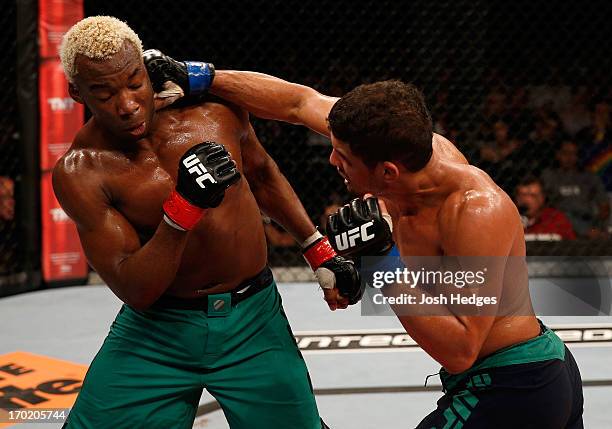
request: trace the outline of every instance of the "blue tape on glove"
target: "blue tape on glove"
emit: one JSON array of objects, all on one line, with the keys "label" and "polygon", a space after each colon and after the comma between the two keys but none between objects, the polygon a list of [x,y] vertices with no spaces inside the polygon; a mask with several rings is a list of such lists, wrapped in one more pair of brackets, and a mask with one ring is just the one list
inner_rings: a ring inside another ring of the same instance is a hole
[{"label": "blue tape on glove", "polygon": [[189,95],[197,95],[208,90],[212,83],[214,76],[214,70],[209,63],[190,61],[185,61],[186,68],[187,68],[189,84]]},{"label": "blue tape on glove", "polygon": [[406,267],[400,257],[399,249],[394,245],[389,253],[384,256],[376,256],[362,257],[360,261],[360,271],[363,278],[367,278],[371,277],[372,273],[376,271],[395,272],[398,268],[401,270]]}]

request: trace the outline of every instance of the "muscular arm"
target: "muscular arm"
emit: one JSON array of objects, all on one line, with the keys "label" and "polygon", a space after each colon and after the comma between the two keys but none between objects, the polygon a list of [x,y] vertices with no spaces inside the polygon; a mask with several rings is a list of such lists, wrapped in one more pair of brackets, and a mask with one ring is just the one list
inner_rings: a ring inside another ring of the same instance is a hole
[{"label": "muscular arm", "polygon": [[274,161],[265,150],[257,138],[246,114],[244,120],[247,130],[241,141],[244,174],[259,206],[262,211],[288,231],[300,245],[307,238],[315,232],[315,228],[304,208],[291,186]]},{"label": "muscular arm", "polygon": [[89,262],[111,289],[121,300],[137,309],[145,309],[155,302],[169,286],[175,277],[185,245],[187,234],[169,226],[162,221],[153,236],[145,245],[141,246],[137,233],[128,221],[115,209],[110,205],[101,185],[95,178],[85,176],[58,163],[53,174],[53,184],[56,195],[63,209],[76,223],[83,248]]},{"label": "muscular arm", "polygon": [[[440,229],[444,254],[454,256],[478,256],[487,257],[508,255],[517,231],[514,210],[510,207],[511,203],[496,195],[481,193],[469,194],[450,198],[456,201],[446,202],[440,213]],[[406,330],[423,349],[452,373],[462,372],[470,367],[476,360],[494,322],[495,316],[479,316],[456,314],[450,311],[435,314],[449,314],[444,316],[397,316]],[[503,258],[482,258],[487,262],[486,291],[500,291],[503,280]]]},{"label": "muscular arm", "polygon": [[325,136],[329,136],[329,132],[326,119],[332,107],[338,99],[320,94],[310,87],[288,82],[272,76],[256,72],[220,70],[216,72],[210,92],[233,103],[262,118],[283,121],[295,124],[303,125]]}]

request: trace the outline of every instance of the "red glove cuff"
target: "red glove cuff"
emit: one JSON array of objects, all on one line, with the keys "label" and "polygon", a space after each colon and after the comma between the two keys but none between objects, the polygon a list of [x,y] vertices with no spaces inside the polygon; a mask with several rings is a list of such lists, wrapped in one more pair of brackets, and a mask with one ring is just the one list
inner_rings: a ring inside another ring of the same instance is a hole
[{"label": "red glove cuff", "polygon": [[172,192],[163,205],[163,210],[168,218],[177,225],[185,230],[191,230],[200,219],[206,210],[192,204],[175,191]]},{"label": "red glove cuff", "polygon": [[312,270],[314,271],[321,265],[332,258],[338,254],[335,251],[332,247],[327,237],[323,237],[318,240],[307,248],[304,252],[304,256],[306,260],[309,264]]}]

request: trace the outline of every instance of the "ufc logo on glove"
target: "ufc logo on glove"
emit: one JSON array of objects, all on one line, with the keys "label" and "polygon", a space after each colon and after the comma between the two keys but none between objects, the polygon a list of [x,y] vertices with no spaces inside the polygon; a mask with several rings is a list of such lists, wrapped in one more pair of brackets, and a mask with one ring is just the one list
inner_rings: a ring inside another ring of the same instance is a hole
[{"label": "ufc logo on glove", "polygon": [[199,186],[204,189],[205,188],[204,181],[206,180],[212,183],[217,183],[215,180],[202,163],[198,158],[196,154],[192,154],[186,158],[183,162],[184,166],[188,169],[188,173],[197,175],[196,181]]},{"label": "ufc logo on glove", "polygon": [[370,227],[374,225],[374,221],[370,221],[358,227],[349,230],[349,231],[341,233],[340,235],[335,236],[336,245],[338,250],[342,251],[356,246],[356,240],[359,239],[363,242],[369,241],[376,236],[373,234],[369,234],[367,230]]},{"label": "ufc logo on glove", "polygon": [[392,222],[388,213],[381,213],[377,198],[369,197],[364,200],[360,198],[354,199],[349,203],[341,207],[334,213],[328,216],[326,227],[326,232],[330,238],[330,242],[338,254],[345,257],[378,256],[387,255],[394,245],[392,234]]}]

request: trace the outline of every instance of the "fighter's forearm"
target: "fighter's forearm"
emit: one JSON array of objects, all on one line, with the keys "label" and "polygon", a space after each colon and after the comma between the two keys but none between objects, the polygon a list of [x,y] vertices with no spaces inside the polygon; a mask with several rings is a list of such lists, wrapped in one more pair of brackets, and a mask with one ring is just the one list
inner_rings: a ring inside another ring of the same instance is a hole
[{"label": "fighter's forearm", "polygon": [[279,224],[293,236],[296,241],[301,244],[303,241],[315,232],[315,227],[306,212],[302,204],[284,175],[282,174],[273,160],[269,159],[264,168],[258,169],[255,177],[249,178],[249,183],[260,208],[267,215]]},{"label": "fighter's forearm", "polygon": [[331,108],[337,99],[322,95],[310,87],[286,81],[276,77],[256,72],[220,70],[216,72],[214,80],[209,92],[227,100],[262,118],[282,121],[305,126],[324,135],[329,135],[326,120]]},{"label": "fighter's forearm", "polygon": [[240,106],[259,117],[296,123],[298,119],[296,113],[303,98],[309,88],[268,75],[260,73],[245,71],[221,70],[216,72],[213,83],[209,91],[216,95]]},{"label": "fighter's forearm", "polygon": [[157,300],[173,282],[180,265],[187,238],[187,233],[175,229],[162,221],[153,237],[137,251],[122,259],[118,264],[113,279],[106,280],[113,291],[125,302],[138,309],[146,309]]},{"label": "fighter's forearm", "polygon": [[420,304],[424,297],[432,298],[432,294],[422,288],[411,288],[396,284],[385,286],[382,291],[386,297],[397,297],[407,294],[414,298],[414,303],[391,305],[399,320],[408,333],[419,345],[426,352],[450,372],[461,372],[471,366],[477,355],[481,345],[478,332],[470,328],[468,317],[455,314],[447,305],[434,303]]},{"label": "fighter's forearm", "polygon": [[[225,99],[264,119],[273,119],[303,125],[323,135],[329,135],[326,119],[337,98],[322,95],[312,88],[280,79],[276,77],[256,72],[228,70],[219,70],[213,73],[212,64],[199,62],[180,63],[158,52],[145,55],[145,64],[153,82],[159,86],[170,80],[179,85],[185,94],[197,95],[208,92]],[[175,101],[178,96],[176,91],[162,91],[165,95],[157,101],[156,108],[160,109]]]}]

